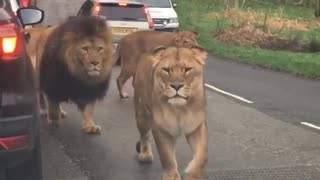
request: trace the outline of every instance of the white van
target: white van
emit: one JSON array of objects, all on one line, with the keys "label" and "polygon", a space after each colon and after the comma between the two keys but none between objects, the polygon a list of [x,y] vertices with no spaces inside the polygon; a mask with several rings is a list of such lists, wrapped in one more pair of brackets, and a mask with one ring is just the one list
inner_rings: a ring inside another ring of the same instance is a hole
[{"label": "white van", "polygon": [[152,19],[154,23],[155,29],[157,31],[175,31],[179,26],[178,18],[177,14],[175,10],[176,4],[172,4],[171,0],[136,0],[145,3],[149,8],[150,14]]}]

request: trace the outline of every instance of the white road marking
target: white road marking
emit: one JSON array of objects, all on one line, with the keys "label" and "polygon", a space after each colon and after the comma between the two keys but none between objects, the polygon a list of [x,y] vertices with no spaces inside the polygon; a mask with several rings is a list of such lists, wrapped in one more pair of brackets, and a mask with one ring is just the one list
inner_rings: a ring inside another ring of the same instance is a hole
[{"label": "white road marking", "polygon": [[208,88],[223,94],[227,95],[236,99],[244,102],[249,104],[253,104],[253,102],[237,95],[235,95],[231,93],[224,91],[216,87],[206,83],[205,82],[205,86]]},{"label": "white road marking", "polygon": [[306,122],[300,122],[301,124],[315,129],[320,130],[320,127],[310,123]]}]

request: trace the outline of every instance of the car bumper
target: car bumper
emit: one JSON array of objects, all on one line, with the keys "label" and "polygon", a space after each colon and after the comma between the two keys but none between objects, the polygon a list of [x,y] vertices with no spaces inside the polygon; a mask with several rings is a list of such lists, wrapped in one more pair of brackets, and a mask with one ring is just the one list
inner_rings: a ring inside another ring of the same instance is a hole
[{"label": "car bumper", "polygon": [[160,24],[155,24],[155,31],[168,31],[173,32],[177,30],[179,26],[179,24],[177,23],[171,23],[166,25]]},{"label": "car bumper", "polygon": [[[32,153],[35,143],[36,126],[33,125],[35,120],[34,116],[22,116],[6,118],[0,118],[0,130],[1,134],[0,139],[0,168],[8,168],[16,166],[28,159]],[[6,133],[8,135],[3,135]]]},{"label": "car bumper", "polygon": [[165,28],[163,29],[155,29],[155,31],[169,32],[176,32],[177,29],[175,28]]}]

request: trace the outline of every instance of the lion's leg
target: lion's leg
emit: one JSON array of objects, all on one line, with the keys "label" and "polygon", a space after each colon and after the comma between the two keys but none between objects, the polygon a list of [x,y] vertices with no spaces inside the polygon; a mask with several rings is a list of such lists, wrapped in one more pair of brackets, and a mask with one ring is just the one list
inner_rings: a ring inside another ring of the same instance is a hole
[{"label": "lion's leg", "polygon": [[208,160],[208,146],[207,127],[205,121],[196,131],[186,136],[189,144],[193,152],[193,158],[191,162],[188,165],[185,171],[186,175],[186,180],[198,180],[200,175],[202,171],[206,165]]},{"label": "lion's leg", "polygon": [[62,108],[61,103],[59,107],[60,110],[60,114],[61,118],[66,118],[67,116],[67,112]]},{"label": "lion's leg", "polygon": [[[47,107],[48,101],[47,103],[46,96],[43,94],[45,93],[40,93],[38,94],[40,109],[40,114],[45,117],[47,117],[48,111]],[[60,111],[60,117],[62,118],[66,118],[67,114],[63,109],[61,105],[59,105]]]},{"label": "lion's leg", "polygon": [[126,82],[133,74],[132,70],[128,69],[122,62],[121,67],[122,65],[120,74],[117,79],[117,85],[119,93],[120,98],[125,99],[123,98],[127,98],[129,97],[127,92],[124,91],[124,86]]},{"label": "lion's leg", "polygon": [[85,133],[90,134],[100,134],[101,130],[101,128],[100,126],[95,124],[93,116],[94,112],[94,108],[95,102],[92,102],[85,105],[82,111],[83,119],[82,128]]},{"label": "lion's leg", "polygon": [[151,144],[151,128],[150,119],[143,113],[141,108],[137,108],[136,106],[136,121],[137,125],[140,135],[140,141],[136,144],[138,155],[138,160],[141,162],[152,162],[153,160],[153,156]]},{"label": "lion's leg", "polygon": [[48,98],[47,100],[48,104],[47,103],[48,107],[48,113],[47,115],[48,123],[54,126],[59,126],[60,121],[59,123],[61,117],[60,116],[60,110],[59,105],[60,107],[59,103],[60,104],[59,102],[53,101]]},{"label": "lion's leg", "polygon": [[179,174],[178,170],[178,166],[176,161],[175,150],[176,137],[172,136],[169,134],[160,129],[153,128],[152,131],[155,141],[162,166],[163,170],[164,170],[162,178],[162,180],[181,180],[180,174]]}]

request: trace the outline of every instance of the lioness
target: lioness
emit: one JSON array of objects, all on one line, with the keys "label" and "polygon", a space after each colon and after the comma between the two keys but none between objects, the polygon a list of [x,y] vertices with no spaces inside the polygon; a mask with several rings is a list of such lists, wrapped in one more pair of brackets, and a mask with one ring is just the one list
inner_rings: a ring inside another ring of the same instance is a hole
[{"label": "lioness", "polygon": [[117,60],[121,60],[121,70],[120,74],[117,79],[117,84],[120,98],[128,98],[128,95],[123,89],[125,83],[130,77],[134,75],[136,68],[137,62],[142,54],[151,50],[156,47],[161,45],[166,46],[172,44],[179,46],[183,46],[188,47],[188,46],[197,45],[197,39],[198,33],[191,31],[179,31],[175,33],[168,32],[148,31],[137,31],[126,36],[122,38],[118,45],[116,52]]},{"label": "lioness", "polygon": [[111,38],[111,33],[104,20],[94,16],[79,16],[67,20],[52,31],[49,35],[45,44],[41,58],[39,80],[40,78],[40,90],[45,93],[48,103],[48,121],[54,125],[59,125],[59,121],[61,114],[59,110],[59,106],[61,102],[66,102],[71,101],[75,103],[81,111],[83,116],[82,129],[87,133],[100,133],[101,127],[95,124],[93,116],[94,110],[94,106],[97,100],[104,98],[109,85],[109,81],[114,61],[112,57],[113,53]]},{"label": "lioness", "polygon": [[[30,58],[34,71],[36,79],[39,79],[39,65],[44,48],[44,46],[48,37],[53,31],[53,30],[59,26],[55,25],[54,26],[42,27],[33,27],[25,29],[24,28],[24,33],[28,34],[29,36],[28,40],[26,44],[26,50]],[[40,113],[45,116],[47,115],[46,112],[45,98],[43,94],[44,93],[38,92],[37,94],[39,103]],[[66,112],[60,106],[60,109],[61,117],[64,118],[66,117]]]},{"label": "lioness", "polygon": [[176,160],[174,147],[177,137],[181,134],[185,135],[194,154],[192,159],[185,171],[187,180],[193,180],[198,179],[201,172],[207,163],[207,146],[206,103],[206,99],[203,76],[203,66],[207,57],[207,53],[199,46],[194,46],[190,48],[178,47],[157,47],[150,53],[144,54],[138,63],[134,81],[134,98],[137,127],[140,133],[140,140],[137,144],[138,160],[142,162],[153,162],[153,155],[150,142],[152,132],[164,171],[162,180],[181,180]]},{"label": "lioness", "polygon": [[29,56],[32,63],[34,69],[36,69],[37,60],[37,56],[40,57],[44,47],[44,44],[48,36],[52,31],[52,30],[56,28],[58,26],[52,26],[48,27],[33,27],[22,30],[25,31],[23,32],[30,35],[26,44],[26,50]]}]

